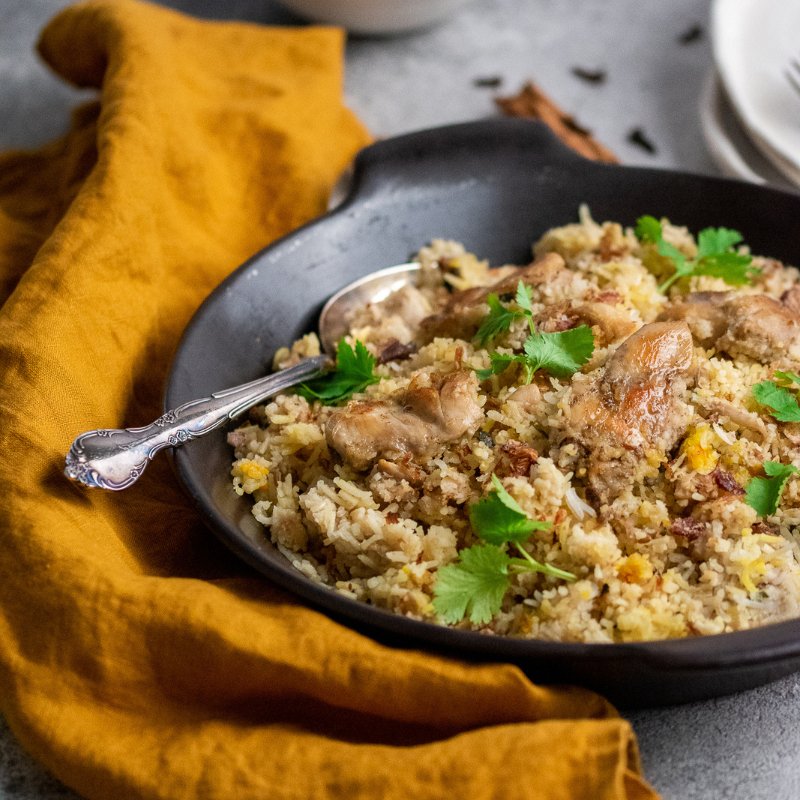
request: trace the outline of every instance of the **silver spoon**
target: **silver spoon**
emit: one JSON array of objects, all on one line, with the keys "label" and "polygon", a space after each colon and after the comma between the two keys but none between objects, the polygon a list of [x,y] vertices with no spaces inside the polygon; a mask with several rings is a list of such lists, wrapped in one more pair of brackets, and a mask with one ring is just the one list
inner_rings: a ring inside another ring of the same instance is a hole
[{"label": "silver spoon", "polygon": [[332,364],[331,356],[335,353],[337,342],[348,332],[353,310],[369,303],[379,302],[412,281],[420,265],[413,262],[380,270],[355,281],[333,295],[324,306],[320,315],[319,332],[324,354],[306,359],[291,367],[242,385],[215,392],[209,397],[191,401],[167,412],[147,426],[127,429],[103,429],[86,432],[76,437],[66,457],[65,473],[68,478],[88,487],[116,490],[126,489],[138,479],[157,452],[167,447],[176,447],[205,435],[267,398],[316,376]]}]

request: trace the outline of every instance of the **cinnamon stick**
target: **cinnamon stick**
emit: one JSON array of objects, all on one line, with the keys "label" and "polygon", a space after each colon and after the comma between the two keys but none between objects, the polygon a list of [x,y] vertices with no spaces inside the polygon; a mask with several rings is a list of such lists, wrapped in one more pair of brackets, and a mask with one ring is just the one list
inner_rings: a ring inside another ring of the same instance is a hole
[{"label": "cinnamon stick", "polygon": [[508,116],[539,120],[546,124],[561,141],[581,155],[589,159],[610,163],[618,163],[618,157],[594,138],[591,132],[578,123],[573,117],[562,110],[543,92],[533,82],[527,82],[516,96],[495,98],[495,102],[502,112]]}]

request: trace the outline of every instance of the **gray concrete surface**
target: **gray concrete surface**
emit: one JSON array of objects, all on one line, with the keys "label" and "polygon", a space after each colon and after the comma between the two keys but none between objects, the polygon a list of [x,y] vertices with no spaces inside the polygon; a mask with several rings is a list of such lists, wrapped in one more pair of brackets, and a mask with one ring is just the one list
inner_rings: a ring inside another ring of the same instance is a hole
[{"label": "gray concrete surface", "polygon": [[[346,92],[348,101],[376,136],[387,136],[430,126],[494,115],[493,95],[514,93],[526,79],[533,79],[627,163],[716,173],[702,142],[696,108],[702,81],[712,63],[707,33],[709,0],[476,0],[443,25],[430,31],[392,39],[351,39],[347,52]],[[709,702],[629,714],[639,737],[647,777],[668,800],[790,800],[800,795],[800,678],[794,676],[758,690]],[[0,0],[0,149],[43,143],[66,127],[70,107],[85,95],[59,83],[37,60],[32,49],[40,26],[64,3],[60,0]],[[10,730],[0,720],[0,797],[10,800],[72,800],[76,796],[32,761],[16,742]],[[178,0],[168,4],[199,16],[248,19],[255,22],[292,23],[298,20],[269,0]],[[602,86],[585,83],[570,73],[574,66],[606,70],[608,78]],[[631,129],[642,127],[658,150],[653,155],[627,141]],[[698,23],[706,34],[690,45],[679,45],[679,36]],[[500,88],[477,88],[475,78],[501,77]]]}]

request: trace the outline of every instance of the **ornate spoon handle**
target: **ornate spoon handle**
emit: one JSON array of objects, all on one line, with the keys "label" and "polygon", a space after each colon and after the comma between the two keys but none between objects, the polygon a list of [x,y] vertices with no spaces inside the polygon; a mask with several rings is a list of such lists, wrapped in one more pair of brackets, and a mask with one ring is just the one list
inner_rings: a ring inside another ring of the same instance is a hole
[{"label": "ornate spoon handle", "polygon": [[136,481],[157,452],[168,446],[177,447],[188,441],[201,437],[266,398],[301,382],[321,370],[329,361],[327,356],[321,355],[305,359],[294,366],[246,384],[216,392],[209,397],[191,401],[165,414],[149,425],[137,428],[121,429],[103,429],[86,432],[76,438],[67,454],[65,473],[67,477],[86,486],[114,490],[125,489]]}]

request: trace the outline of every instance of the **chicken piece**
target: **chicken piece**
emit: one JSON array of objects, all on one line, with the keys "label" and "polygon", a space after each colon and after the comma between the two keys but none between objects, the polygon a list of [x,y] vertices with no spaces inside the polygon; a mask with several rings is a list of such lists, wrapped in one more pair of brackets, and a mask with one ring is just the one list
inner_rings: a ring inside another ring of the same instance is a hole
[{"label": "chicken piece", "polygon": [[764,364],[789,365],[800,361],[800,319],[780,302],[766,295],[741,295],[725,303],[724,307],[728,322],[727,332],[717,341],[717,348],[731,356],[744,355]]},{"label": "chicken piece", "polygon": [[375,345],[378,350],[394,340],[404,344],[412,340],[421,321],[431,313],[433,307],[426,295],[413,285],[408,284],[391,293],[382,301],[367,304],[356,311],[348,321],[348,327],[359,332],[361,340]]},{"label": "chicken piece", "polygon": [[765,438],[768,432],[765,424],[761,418],[755,413],[737,407],[731,403],[720,398],[712,398],[703,401],[703,407],[709,412],[717,417],[725,417],[735,424],[745,429],[753,431]]},{"label": "chicken piece", "polygon": [[405,480],[410,486],[418,488],[423,484],[425,477],[424,471],[410,461],[391,462],[384,459],[379,459],[376,464],[376,468],[385,474],[399,481]]},{"label": "chicken piece", "polygon": [[535,383],[524,384],[516,388],[508,397],[508,402],[517,403],[526,414],[533,415],[540,406],[542,402],[542,398],[541,391]]},{"label": "chicken piece", "polygon": [[645,449],[669,450],[685,429],[691,412],[680,399],[693,363],[693,344],[691,334],[685,322],[652,322],[640,328],[625,341],[610,358],[603,376],[576,391],[568,415],[568,431],[586,450],[589,487],[601,503],[608,503],[621,493],[633,478],[634,467]]},{"label": "chicken piece", "polygon": [[419,324],[431,311],[431,304],[428,299],[421,291],[411,284],[407,284],[398,290],[391,293],[383,302],[376,304],[376,308],[380,310],[381,314],[395,314],[399,316],[412,328]]},{"label": "chicken piece", "polygon": [[667,306],[661,314],[659,320],[682,320],[687,323],[696,341],[703,347],[712,347],[732,357],[743,355],[767,365],[788,365],[800,361],[800,318],[786,302],[782,303],[766,295],[761,294],[739,295],[728,292],[705,292],[689,294],[684,300]]},{"label": "chicken piece", "polygon": [[682,320],[686,322],[695,340],[703,347],[707,348],[714,347],[719,338],[727,331],[728,323],[724,305],[733,295],[729,292],[696,292],[688,295],[681,301],[668,304],[658,317],[658,321],[667,321]]},{"label": "chicken piece", "polygon": [[685,374],[692,364],[693,350],[692,338],[687,325],[682,322],[655,322],[641,327],[620,345],[607,364],[603,382],[618,404],[628,404],[642,390],[659,390],[668,386],[671,379],[679,374]]},{"label": "chicken piece", "polygon": [[800,317],[800,285],[797,285],[784,292],[781,298],[781,302],[786,308],[788,310],[797,317]]},{"label": "chicken piece", "polygon": [[573,306],[569,303],[559,303],[546,306],[536,319],[538,329],[544,332],[554,332],[567,330],[585,324],[593,328],[596,346],[604,347],[628,336],[637,328],[638,323],[632,319],[628,310],[623,306],[599,300],[583,302]]},{"label": "chicken piece", "polygon": [[431,376],[431,385],[423,385],[421,379],[415,379],[407,389],[388,400],[351,402],[345,408],[334,411],[328,419],[325,432],[328,445],[356,470],[366,470],[379,458],[396,459],[408,454],[415,456],[432,456],[444,443],[457,439],[466,434],[472,435],[483,417],[483,413],[477,398],[477,380],[473,372],[462,370],[445,375]]},{"label": "chicken piece", "polygon": [[552,285],[572,281],[576,274],[566,267],[562,258],[556,254],[547,254],[523,269],[515,270],[490,286],[473,288],[454,293],[449,299],[442,310],[423,319],[420,325],[417,339],[420,344],[424,344],[437,337],[443,337],[469,340],[476,332],[488,312],[486,300],[489,294],[506,295],[514,295],[520,280],[528,286],[535,287],[547,284]]}]

